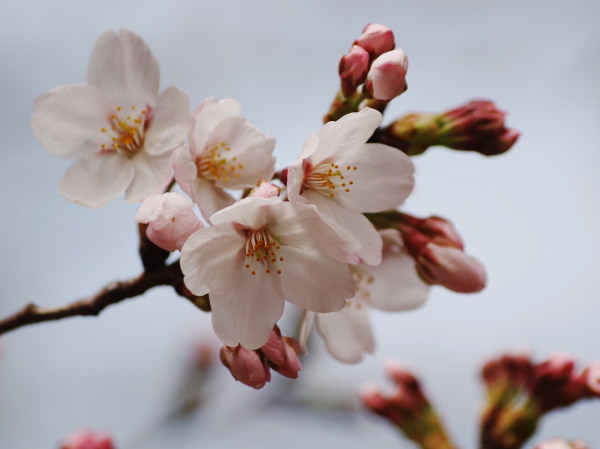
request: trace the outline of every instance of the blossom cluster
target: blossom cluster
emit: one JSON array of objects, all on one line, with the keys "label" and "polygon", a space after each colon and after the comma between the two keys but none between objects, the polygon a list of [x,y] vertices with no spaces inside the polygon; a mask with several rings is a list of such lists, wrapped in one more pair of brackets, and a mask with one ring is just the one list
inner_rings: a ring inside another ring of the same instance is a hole
[{"label": "blossom cluster", "polygon": [[[41,95],[35,100],[32,128],[41,145],[53,155],[76,160],[59,183],[59,190],[69,201],[96,209],[123,193],[127,202],[141,202],[135,218],[146,230],[148,239],[167,252],[179,252],[184,284],[192,295],[209,298],[214,331],[224,344],[220,357],[238,380],[258,388],[270,379],[270,369],[294,378],[300,368],[296,341],[282,337],[277,327],[287,301],[306,311],[299,347],[304,351],[313,320],[331,354],[343,362],[356,362],[375,347],[369,312],[371,308],[392,311],[411,309],[423,305],[430,285],[441,285],[458,292],[477,292],[485,286],[485,272],[479,262],[464,253],[463,243],[451,224],[440,218],[420,219],[397,211],[414,188],[414,166],[406,151],[377,140],[385,104],[406,90],[407,55],[396,47],[393,32],[383,25],[369,24],[340,62],[340,97],[333,104],[324,126],[308,136],[293,164],[275,172],[274,140],[242,117],[240,105],[233,99],[206,98],[192,112],[187,94],[175,86],[159,91],[159,65],[144,40],[129,30],[105,33],[96,41],[89,63],[87,84],[60,86]],[[278,352],[268,350],[277,341]]]}]

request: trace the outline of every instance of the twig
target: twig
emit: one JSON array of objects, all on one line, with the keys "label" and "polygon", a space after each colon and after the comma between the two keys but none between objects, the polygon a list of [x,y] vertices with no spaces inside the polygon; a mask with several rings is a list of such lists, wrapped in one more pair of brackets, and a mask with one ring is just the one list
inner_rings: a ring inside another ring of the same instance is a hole
[{"label": "twig", "polygon": [[106,286],[96,294],[91,297],[76,301],[67,305],[51,308],[42,308],[32,303],[27,304],[18,312],[0,321],[0,334],[31,324],[62,319],[75,316],[84,316],[97,315],[108,306],[139,295],[156,286],[163,285],[172,285],[180,294],[182,276],[178,260],[172,264],[153,271],[143,273],[137,277],[129,280],[111,283]]}]

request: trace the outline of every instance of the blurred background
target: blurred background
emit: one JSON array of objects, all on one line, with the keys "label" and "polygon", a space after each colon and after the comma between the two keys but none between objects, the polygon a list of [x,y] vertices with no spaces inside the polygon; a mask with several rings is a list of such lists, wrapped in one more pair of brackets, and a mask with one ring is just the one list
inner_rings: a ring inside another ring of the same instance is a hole
[{"label": "blurred background", "polygon": [[[475,447],[482,390],[477,375],[483,360],[506,350],[529,349],[540,361],[555,351],[569,352],[583,362],[600,358],[598,276],[600,247],[599,166],[600,80],[600,3],[594,0],[524,0],[266,1],[123,1],[26,0],[0,3],[0,112],[2,208],[0,314],[4,318],[30,300],[44,306],[59,305],[94,293],[108,282],[140,273],[134,217],[137,206],[117,200],[96,211],[69,204],[55,188],[71,162],[50,157],[34,138],[29,125],[33,99],[39,94],[58,85],[85,82],[88,57],[96,38],[107,29],[129,28],[145,39],[161,65],[161,87],[176,84],[189,93],[193,108],[207,96],[237,99],[247,120],[277,139],[278,169],[287,166],[298,154],[307,135],[317,130],[338,87],[337,64],[368,22],[384,23],[395,32],[397,44],[409,55],[408,91],[389,105],[384,122],[411,111],[442,111],[476,98],[489,98],[508,113],[508,125],[522,131],[522,137],[509,153],[491,158],[436,147],[415,159],[417,184],[404,209],[417,216],[440,215],[453,221],[464,238],[468,252],[483,261],[489,273],[489,287],[477,295],[459,295],[434,287],[425,307],[408,313],[375,314],[377,352],[358,365],[341,365],[326,354],[317,338],[297,382],[275,381],[258,393],[236,382],[220,364],[204,386],[201,408],[184,416],[172,416],[181,381],[198,345],[208,345],[216,358],[218,344],[211,335],[210,317],[164,287],[107,309],[97,318],[77,318],[22,328],[0,338],[0,449],[56,448],[63,435],[82,427],[111,431],[120,449],[272,447],[413,447],[384,422],[360,409],[356,396],[357,387],[366,380],[388,385],[380,369],[385,358],[395,357],[418,372],[459,446]],[[553,414],[543,422],[537,439],[561,436],[600,444],[600,403],[595,401]]]}]

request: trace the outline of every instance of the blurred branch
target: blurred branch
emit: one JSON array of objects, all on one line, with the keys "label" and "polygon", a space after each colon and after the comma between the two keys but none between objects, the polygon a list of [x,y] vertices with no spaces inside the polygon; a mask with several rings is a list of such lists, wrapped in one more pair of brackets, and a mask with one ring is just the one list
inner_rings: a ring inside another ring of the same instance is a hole
[{"label": "blurred branch", "polygon": [[19,311],[0,321],[0,334],[8,332],[27,325],[77,316],[93,316],[97,315],[108,306],[118,303],[126,299],[141,295],[148,290],[159,285],[172,285],[179,294],[186,297],[196,304],[196,298],[192,298],[183,293],[182,275],[178,261],[151,272],[145,272],[135,278],[129,280],[111,283],[106,286],[93,296],[76,301],[66,305],[50,308],[41,308],[33,303],[27,304]]}]

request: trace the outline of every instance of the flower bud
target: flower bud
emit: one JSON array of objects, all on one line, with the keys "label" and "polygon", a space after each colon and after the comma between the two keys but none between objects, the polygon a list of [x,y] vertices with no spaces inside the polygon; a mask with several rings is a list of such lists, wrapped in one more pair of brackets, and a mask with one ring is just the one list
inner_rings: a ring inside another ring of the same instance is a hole
[{"label": "flower bud", "polygon": [[342,57],[339,64],[339,73],[341,81],[341,89],[345,96],[350,96],[355,92],[357,87],[365,81],[369,66],[369,53],[361,47],[354,45],[349,52]]},{"label": "flower bud", "polygon": [[536,445],[534,449],[591,449],[587,444],[580,440],[577,440],[569,442],[563,439],[558,438],[556,439],[548,440],[537,445]]},{"label": "flower bud", "polygon": [[270,369],[266,362],[256,350],[249,350],[240,346],[234,347],[225,346],[221,348],[220,355],[221,362],[227,367],[235,379],[255,389],[260,389],[271,380]]},{"label": "flower bud", "polygon": [[148,238],[156,245],[168,251],[180,250],[183,245],[189,236],[204,226],[192,210],[193,203],[183,196],[177,193],[168,192],[160,195],[152,196],[145,199],[137,211],[135,219],[139,223],[148,223],[147,234]]},{"label": "flower bud", "polygon": [[594,361],[589,364],[585,369],[583,375],[584,373],[585,384],[587,389],[591,395],[600,397],[600,362]]},{"label": "flower bud", "polygon": [[249,196],[260,198],[268,198],[275,197],[279,196],[280,192],[280,188],[274,184],[268,183],[263,179],[259,182],[258,187],[253,189]]},{"label": "flower bud", "polygon": [[373,60],[384,53],[394,49],[395,45],[394,35],[391,29],[383,25],[372,23],[366,26],[360,36],[353,44],[362,48],[368,52]]},{"label": "flower bud", "polygon": [[403,93],[407,88],[406,75],[408,67],[408,60],[405,52],[401,49],[396,49],[382,54],[373,63],[367,75],[367,79],[365,83],[366,92],[373,98],[377,100],[389,101]]},{"label": "flower bud", "polygon": [[113,444],[111,435],[100,432],[94,432],[87,430],[80,430],[69,435],[61,444],[60,449],[115,449]]},{"label": "flower bud", "polygon": [[521,134],[517,130],[505,128],[505,113],[497,108],[492,102],[484,100],[476,100],[441,114],[436,118],[441,125],[437,144],[444,145],[455,149],[478,152],[487,155],[496,155],[504,152],[511,148]]},{"label": "flower bud", "polygon": [[300,352],[298,343],[292,337],[283,337],[282,341],[283,341],[285,352],[285,359],[283,363],[275,365],[271,363],[271,367],[280,374],[291,379],[296,379],[301,368],[299,360],[299,352]]}]

